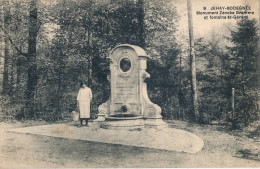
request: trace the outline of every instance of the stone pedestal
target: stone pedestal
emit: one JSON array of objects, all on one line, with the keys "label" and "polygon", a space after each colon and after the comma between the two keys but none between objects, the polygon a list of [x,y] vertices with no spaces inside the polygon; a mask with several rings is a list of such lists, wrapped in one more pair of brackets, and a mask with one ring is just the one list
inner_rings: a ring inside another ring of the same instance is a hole
[{"label": "stone pedestal", "polygon": [[158,128],[163,126],[167,123],[162,122],[161,109],[158,105],[151,102],[148,97],[147,90],[147,86],[145,82],[145,78],[150,78],[150,75],[146,71],[148,55],[146,53],[142,48],[132,45],[124,44],[118,46],[111,51],[109,56],[110,62],[110,74],[107,79],[110,81],[111,89],[110,99],[106,102],[100,105],[98,109],[99,110],[98,119],[94,122],[101,123],[101,127],[111,129],[140,129],[144,127]]},{"label": "stone pedestal", "polygon": [[141,117],[137,117],[125,118],[127,117],[121,118],[111,117],[107,117],[103,123],[101,125],[102,128],[111,129],[118,129],[135,130],[142,130],[140,129],[144,128],[144,121]]}]

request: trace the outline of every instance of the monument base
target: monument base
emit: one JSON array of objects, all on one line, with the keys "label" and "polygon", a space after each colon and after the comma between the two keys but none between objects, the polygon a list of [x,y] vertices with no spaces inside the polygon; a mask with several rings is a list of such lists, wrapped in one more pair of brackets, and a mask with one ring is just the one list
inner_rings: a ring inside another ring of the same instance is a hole
[{"label": "monument base", "polygon": [[144,128],[143,121],[141,120],[125,120],[123,121],[106,121],[100,125],[101,128],[108,129],[114,129],[119,130],[117,129],[130,130],[142,130]]},{"label": "monument base", "polygon": [[117,117],[110,116],[105,118],[105,119],[106,120],[101,123],[99,123],[101,128],[110,129],[117,129],[136,130],[141,130],[144,128],[151,128],[160,129],[168,127],[168,124],[161,119],[163,118],[145,118],[140,116],[132,117]]},{"label": "monument base", "polygon": [[138,117],[138,116],[136,117],[123,117],[125,118],[117,117],[106,117],[105,121],[100,125],[101,128],[110,129],[118,129],[135,130],[142,130],[140,129],[144,128],[144,122],[142,117]]},{"label": "monument base", "polygon": [[144,120],[144,121],[145,128],[150,128],[161,129],[169,126],[168,125],[166,122],[165,122],[160,118],[148,118]]}]

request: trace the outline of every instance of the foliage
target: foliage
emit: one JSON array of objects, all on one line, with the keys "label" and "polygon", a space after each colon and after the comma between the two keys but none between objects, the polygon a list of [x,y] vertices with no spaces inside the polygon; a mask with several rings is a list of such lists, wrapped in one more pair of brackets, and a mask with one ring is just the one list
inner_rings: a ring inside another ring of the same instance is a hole
[{"label": "foliage", "polygon": [[198,71],[197,69],[198,92],[200,104],[199,105],[199,111],[202,115],[201,119],[201,123],[209,123],[213,120],[224,120],[228,104],[227,99],[225,96],[225,90],[222,89],[225,85],[224,76],[225,73],[223,69],[224,69],[223,57],[225,57],[223,50],[219,46],[219,42],[215,38],[211,38],[211,39],[207,41],[202,38],[196,40],[195,45],[197,61],[197,65]]},{"label": "foliage", "polygon": [[179,110],[176,106],[178,103],[178,94],[177,92],[179,87],[177,79],[179,78],[179,74],[178,63],[177,59],[180,54],[180,47],[177,43],[175,34],[177,29],[177,24],[179,17],[177,14],[176,8],[170,0],[158,1],[152,0],[144,4],[145,12],[145,16],[144,20],[145,24],[145,31],[146,49],[148,54],[152,57],[150,61],[148,61],[148,66],[147,71],[151,74],[151,78],[147,80],[149,95],[152,101],[160,105],[162,109],[162,115],[166,118],[172,118],[177,116]]},{"label": "foliage", "polygon": [[233,45],[228,47],[230,54],[228,58],[229,63],[229,67],[230,72],[228,76],[228,89],[235,88],[235,102],[236,108],[233,121],[232,122],[234,128],[238,128],[242,126],[246,126],[253,120],[257,120],[258,116],[259,109],[257,105],[258,104],[259,82],[257,74],[258,69],[257,60],[259,55],[258,51],[258,41],[259,37],[258,30],[258,25],[256,20],[243,19],[237,23],[237,27],[231,31],[231,36],[229,39]]},{"label": "foliage", "polygon": [[[26,1],[10,1],[6,6],[5,20],[10,28],[6,33],[10,44],[9,62],[8,83],[11,89],[4,97],[9,99],[5,103],[5,111],[10,110],[9,114],[18,118],[41,118],[46,120],[53,121],[63,118],[63,115],[76,109],[76,97],[79,87],[80,80],[87,80],[93,91],[92,115],[98,114],[97,107],[109,98],[110,86],[107,77],[109,70],[108,52],[117,45],[125,43],[142,46],[151,58],[148,62],[147,70],[151,77],[147,81],[149,98],[162,108],[162,114],[165,119],[188,119],[191,111],[190,68],[187,55],[188,39],[182,38],[181,44],[177,37],[179,17],[174,3],[170,0],[159,1],[155,0],[120,1],[116,0],[76,0],[72,1],[60,0],[53,1],[37,1],[37,20],[37,39],[36,46],[37,82],[34,99],[34,114],[28,114],[23,107],[27,100],[25,92],[28,84],[28,65],[27,61],[30,18],[30,3]],[[237,28],[231,30],[229,39],[222,44],[223,39],[215,31],[208,35],[209,38],[198,38],[195,43],[197,74],[197,81],[199,104],[199,110],[202,115],[200,123],[210,123],[215,120],[222,121],[230,118],[235,127],[247,125],[256,119],[258,110],[257,104],[259,89],[257,78],[258,34],[257,20],[242,20],[237,23]],[[228,116],[231,109],[231,88],[235,88],[235,114]],[[226,50],[223,46],[230,43]]]}]

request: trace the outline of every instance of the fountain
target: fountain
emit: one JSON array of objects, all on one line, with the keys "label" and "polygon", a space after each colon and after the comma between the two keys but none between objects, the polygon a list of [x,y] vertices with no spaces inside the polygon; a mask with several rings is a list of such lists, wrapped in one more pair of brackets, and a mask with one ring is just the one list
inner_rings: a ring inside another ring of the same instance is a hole
[{"label": "fountain", "polygon": [[110,97],[108,101],[100,105],[98,109],[99,110],[98,117],[94,122],[100,122],[102,128],[113,129],[141,129],[145,127],[152,128],[158,128],[162,127],[166,125],[162,120],[161,112],[161,108],[157,105],[151,102],[148,97],[147,90],[147,85],[145,81],[146,78],[150,78],[150,75],[146,71],[147,64],[147,60],[149,57],[144,50],[140,47],[132,45],[127,44],[123,44],[116,47],[112,50],[109,55],[110,63],[110,73],[107,79],[110,81],[111,89]]}]

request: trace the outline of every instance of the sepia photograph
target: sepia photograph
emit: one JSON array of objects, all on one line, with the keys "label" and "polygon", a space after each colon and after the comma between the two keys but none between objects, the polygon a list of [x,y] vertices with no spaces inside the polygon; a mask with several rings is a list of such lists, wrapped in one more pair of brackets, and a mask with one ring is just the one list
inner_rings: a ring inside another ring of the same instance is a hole
[{"label": "sepia photograph", "polygon": [[260,79],[259,0],[81,0],[0,0],[0,168],[179,168],[260,168]]}]

